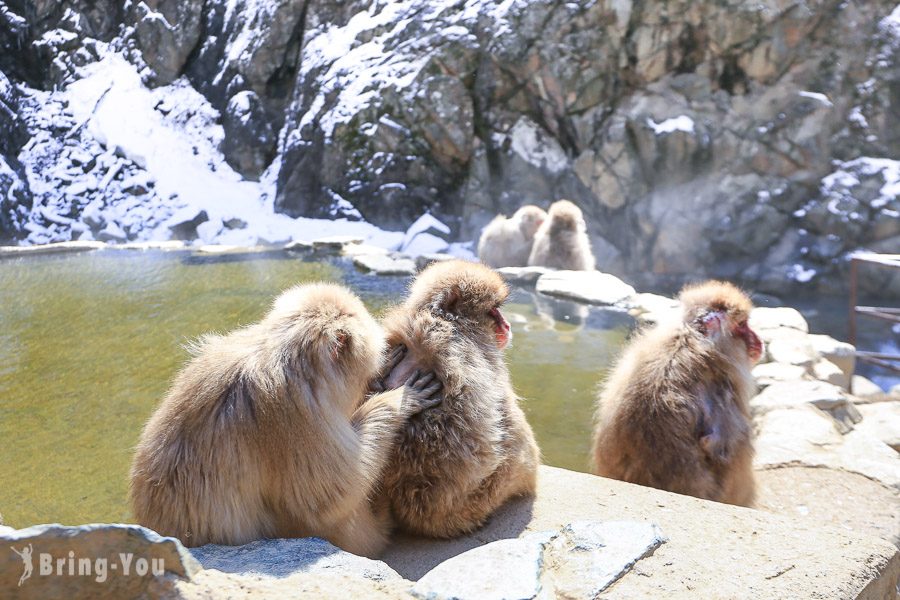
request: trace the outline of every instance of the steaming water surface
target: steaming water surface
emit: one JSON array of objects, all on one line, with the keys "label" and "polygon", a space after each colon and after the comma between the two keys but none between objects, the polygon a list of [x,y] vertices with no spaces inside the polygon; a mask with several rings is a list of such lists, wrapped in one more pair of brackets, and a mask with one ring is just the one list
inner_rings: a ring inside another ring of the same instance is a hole
[{"label": "steaming water surface", "polygon": [[[72,523],[129,521],[126,499],[128,467],[141,429],[187,355],[182,345],[204,332],[228,330],[260,319],[274,295],[295,283],[319,280],[339,281],[356,290],[375,314],[401,298],[408,280],[363,275],[341,261],[307,262],[279,253],[210,257],[184,252],[107,252],[0,259],[0,482],[0,511],[6,524],[19,527],[46,522]],[[586,471],[594,390],[633,326],[628,316],[549,300],[516,290],[505,311],[515,334],[508,356],[513,381],[538,438],[545,463]]]}]

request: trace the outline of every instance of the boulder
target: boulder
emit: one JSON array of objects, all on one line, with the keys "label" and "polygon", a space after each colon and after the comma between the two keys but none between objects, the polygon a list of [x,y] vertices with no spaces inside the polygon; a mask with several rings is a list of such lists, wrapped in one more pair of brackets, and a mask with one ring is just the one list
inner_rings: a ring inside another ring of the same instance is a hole
[{"label": "boulder", "polygon": [[535,285],[539,278],[553,270],[545,267],[529,266],[527,267],[502,267],[495,270],[507,281],[519,285]]},{"label": "boulder", "polygon": [[804,367],[790,364],[774,362],[759,364],[751,371],[758,386],[764,387],[781,382],[792,382],[804,379],[807,371]]},{"label": "boulder", "polygon": [[856,348],[852,345],[848,343],[839,341],[827,335],[809,335],[808,340],[819,355],[838,366],[846,378],[848,386],[855,369],[856,363]]},{"label": "boulder", "polygon": [[389,276],[410,276],[415,274],[417,269],[415,262],[411,259],[407,258],[393,258],[390,256],[382,254],[371,254],[367,255],[358,255],[353,257],[353,261],[356,266],[377,275]]},{"label": "boulder", "polygon": [[517,539],[495,541],[451,558],[433,569],[418,581],[412,589],[413,596],[426,600],[475,599],[497,600],[544,597],[594,598],[624,575],[639,561],[666,541],[658,527],[652,524],[639,522],[601,522],[582,521],[566,525],[562,530],[532,533]]},{"label": "boulder", "polygon": [[766,355],[769,361],[800,366],[809,369],[819,360],[819,356],[806,336],[796,337],[780,337],[772,340],[766,344]]},{"label": "boulder", "polygon": [[198,238],[197,227],[210,220],[206,210],[198,210],[188,207],[174,214],[168,221],[168,227],[171,232],[173,237],[180,240],[193,240]]},{"label": "boulder", "polygon": [[804,317],[795,309],[787,307],[771,308],[764,307],[754,308],[751,313],[749,321],[751,328],[758,332],[771,329],[786,328],[797,330],[805,333],[809,333],[809,327]]},{"label": "boulder", "polygon": [[[900,572],[897,546],[846,527],[823,527],[822,523],[726,505],[581,473],[540,466],[536,497],[515,499],[502,507],[475,534],[446,541],[399,535],[383,556],[384,561],[407,579],[417,581],[455,557],[495,541],[523,539],[534,533],[558,532],[568,524],[590,521],[600,528],[610,521],[633,521],[647,527],[654,523],[668,539],[642,558],[599,597],[631,598],[760,597],[891,597]],[[543,571],[571,573],[574,588],[556,587],[546,597],[590,598],[606,581],[594,558],[604,556],[605,548],[596,553],[596,538],[575,536],[565,559],[571,571],[549,559]],[[605,540],[609,550],[649,538],[637,530]],[[444,579],[448,585],[464,586],[469,573],[458,569],[455,578]],[[476,563],[474,572],[480,579],[486,570]],[[566,578],[541,582],[547,589]],[[506,573],[494,571],[493,578],[506,579]],[[640,551],[630,550],[622,554],[634,556]]]},{"label": "boulder", "polygon": [[391,252],[384,248],[363,243],[357,244],[346,244],[341,249],[341,253],[343,256],[352,257],[363,255],[387,255]]},{"label": "boulder", "polygon": [[272,128],[262,102],[254,91],[244,90],[231,97],[224,111],[222,124],[225,136],[222,148],[225,159],[238,173],[251,180],[258,180],[275,155],[276,135]]},{"label": "boulder", "polygon": [[849,376],[839,366],[829,360],[823,358],[815,362],[812,368],[812,374],[815,379],[837,386],[848,392],[850,383]]},{"label": "boulder", "polygon": [[256,541],[240,546],[207,545],[191,549],[191,554],[207,569],[214,569],[227,573],[268,576],[281,578],[300,573],[314,574],[331,573],[341,573],[374,581],[403,580],[400,576],[383,562],[358,556],[345,551],[320,538],[300,538],[296,539],[277,539]]},{"label": "boulder", "polygon": [[860,405],[857,407],[862,416],[862,421],[855,425],[854,429],[864,432],[892,447],[895,451],[900,452],[900,400]]},{"label": "boulder", "polygon": [[789,408],[776,408],[756,418],[757,435],[754,443],[756,450],[754,462],[757,468],[768,468],[786,465],[803,465],[813,467],[824,467],[857,473],[880,482],[884,485],[900,490],[900,456],[891,448],[866,432],[853,430],[845,434],[840,433],[844,430],[832,416],[810,404]]},{"label": "boulder", "polygon": [[820,381],[787,381],[773,383],[751,400],[750,405],[754,415],[760,415],[776,409],[789,408],[810,404],[829,413],[849,431],[853,425],[861,420],[861,416],[849,397],[840,387]]},{"label": "boulder", "polygon": [[145,0],[131,3],[129,19],[134,25],[135,37],[145,62],[154,70],[156,84],[163,85],[171,83],[179,76],[189,56],[199,41],[201,32],[201,15],[204,3],[200,0]]},{"label": "boulder", "polygon": [[639,293],[630,297],[626,302],[629,307],[629,313],[638,318],[641,322],[650,323],[658,323],[664,321],[679,318],[681,306],[677,300],[656,294],[648,293]]},{"label": "boulder", "polygon": [[860,375],[853,375],[851,381],[851,392],[859,399],[865,400],[881,398],[885,393],[882,388],[870,380]]},{"label": "boulder", "polygon": [[[162,536],[146,528],[134,525],[100,524],[69,527],[58,525],[39,525],[22,530],[0,529],[0,544],[15,551],[0,552],[0,589],[12,592],[16,598],[128,598],[158,596],[170,590],[177,579],[189,580],[201,570],[201,566],[177,539]],[[31,555],[27,560],[24,551]]]},{"label": "boulder", "polygon": [[615,276],[597,271],[552,271],[541,276],[536,283],[536,290],[540,293],[551,296],[574,300],[585,303],[610,306],[622,303],[636,293],[634,288]]},{"label": "boulder", "polygon": [[446,253],[428,253],[426,254],[415,256],[415,261],[417,269],[421,271],[422,270],[431,264],[437,262],[442,262],[450,260],[455,260],[459,257]]},{"label": "boulder", "polygon": [[895,490],[860,474],[834,469],[794,465],[760,470],[755,473],[757,485],[757,499],[755,508],[783,515],[795,522],[816,526],[838,527],[882,538],[900,547],[900,494]]}]

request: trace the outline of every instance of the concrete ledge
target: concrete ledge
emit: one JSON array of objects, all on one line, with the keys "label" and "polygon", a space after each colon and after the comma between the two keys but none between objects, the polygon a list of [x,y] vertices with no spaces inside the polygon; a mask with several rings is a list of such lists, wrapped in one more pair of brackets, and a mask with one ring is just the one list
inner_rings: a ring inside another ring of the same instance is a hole
[{"label": "concrete ledge", "polygon": [[609,521],[625,519],[659,524],[669,541],[637,564],[633,571],[604,592],[605,597],[620,598],[893,598],[900,578],[900,554],[895,546],[885,541],[815,524],[799,524],[791,519],[759,511],[715,503],[547,466],[541,467],[537,498],[512,502],[497,512],[484,529],[467,538],[443,541],[404,537],[396,541],[382,559],[404,577],[415,581],[446,559],[483,544],[505,538],[517,538],[529,533],[557,529],[575,520]]}]

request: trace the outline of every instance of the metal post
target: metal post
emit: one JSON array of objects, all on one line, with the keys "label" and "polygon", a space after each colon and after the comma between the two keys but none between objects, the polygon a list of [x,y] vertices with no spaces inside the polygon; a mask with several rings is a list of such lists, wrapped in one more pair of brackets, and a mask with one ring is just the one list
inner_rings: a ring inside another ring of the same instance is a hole
[{"label": "metal post", "polygon": [[857,267],[858,263],[857,258],[853,257],[850,264],[850,279],[849,302],[849,343],[856,347],[857,328],[856,323],[857,295]]}]

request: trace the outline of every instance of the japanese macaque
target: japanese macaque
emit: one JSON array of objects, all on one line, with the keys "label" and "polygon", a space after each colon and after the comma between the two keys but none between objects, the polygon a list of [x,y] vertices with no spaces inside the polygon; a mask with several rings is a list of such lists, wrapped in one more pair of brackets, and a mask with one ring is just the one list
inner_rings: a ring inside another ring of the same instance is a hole
[{"label": "japanese macaque", "polygon": [[513,390],[502,352],[511,339],[510,325],[499,310],[510,292],[499,275],[481,264],[457,261],[432,264],[418,275],[405,302],[388,314],[384,322],[390,348],[405,347],[406,353],[385,381],[388,387],[396,386],[416,371],[434,372],[443,386],[443,400],[438,407],[424,411],[407,421],[382,481],[382,490],[396,524],[405,532],[444,538],[461,535],[480,527],[495,510],[513,496],[534,494],[540,452]]},{"label": "japanese macaque", "polygon": [[680,295],[684,315],[679,322],[659,325],[640,334],[627,348],[600,395],[593,444],[594,472],[603,476],[719,502],[751,507],[754,497],[752,430],[748,404],[756,387],[750,372],[763,353],[763,341],[747,326],[752,304],[747,296],[731,284],[713,281],[685,288]]},{"label": "japanese macaque", "polygon": [[559,200],[550,206],[548,216],[536,233],[530,255],[527,262],[528,266],[540,266],[564,270],[594,270],[595,263],[582,212],[575,204],[567,200]]},{"label": "japanese macaque", "polygon": [[370,507],[370,497],[397,440],[399,429],[410,415],[438,403],[440,384],[429,375],[412,374],[400,389],[376,395],[362,403],[371,379],[378,376],[386,347],[384,333],[357,297],[341,286],[326,284],[299,285],[281,294],[262,321],[224,336],[208,335],[195,346],[195,356],[177,376],[169,393],[143,430],[131,471],[131,501],[136,521],[163,534],[177,537],[190,547],[209,543],[238,545],[262,538],[319,536],[352,553],[376,556],[386,544],[389,527],[386,515],[377,516]]},{"label": "japanese macaque", "polygon": [[527,205],[518,209],[511,218],[507,218],[503,215],[499,215],[493,219],[483,231],[478,246],[478,255],[481,262],[493,268],[506,267],[522,267],[526,266],[532,247],[533,240],[536,232],[547,217],[547,213],[542,209],[533,205]]}]

